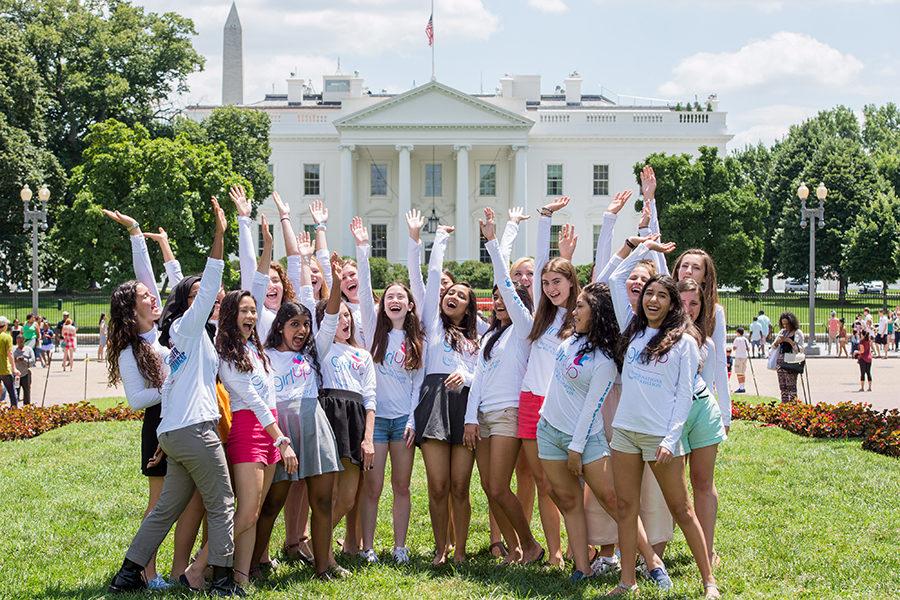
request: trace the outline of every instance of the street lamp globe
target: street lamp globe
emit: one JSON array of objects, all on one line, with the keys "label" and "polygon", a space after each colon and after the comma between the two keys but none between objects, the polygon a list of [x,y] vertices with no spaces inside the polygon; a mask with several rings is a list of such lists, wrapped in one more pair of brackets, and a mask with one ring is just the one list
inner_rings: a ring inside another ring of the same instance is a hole
[{"label": "street lamp globe", "polygon": [[805,201],[808,197],[809,193],[809,190],[805,183],[801,183],[797,190],[797,194],[798,198]]},{"label": "street lamp globe", "polygon": [[823,201],[826,199],[828,191],[824,184],[825,183],[820,182],[820,183],[816,189],[816,195],[819,200]]},{"label": "street lamp globe", "polygon": [[45,204],[49,201],[51,194],[49,188],[43,183],[38,192],[38,196],[40,201]]},{"label": "street lamp globe", "polygon": [[23,188],[20,191],[20,198],[24,203],[28,203],[32,199],[33,193],[28,184],[25,184]]}]

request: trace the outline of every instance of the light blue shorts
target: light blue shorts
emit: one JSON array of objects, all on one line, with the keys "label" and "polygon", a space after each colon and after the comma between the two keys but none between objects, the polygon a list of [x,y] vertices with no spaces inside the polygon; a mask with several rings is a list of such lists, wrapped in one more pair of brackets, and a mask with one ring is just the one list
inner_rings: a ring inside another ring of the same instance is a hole
[{"label": "light blue shorts", "polygon": [[408,415],[404,415],[393,419],[379,417],[375,417],[373,436],[374,443],[386,443],[403,441],[403,437],[408,419]]},{"label": "light blue shorts", "polygon": [[715,398],[707,389],[694,395],[694,399],[685,424],[681,441],[686,454],[693,450],[718,444],[727,439],[720,409]]},{"label": "light blue shorts", "polygon": [[[568,459],[568,447],[572,440],[572,436],[561,431],[549,424],[542,416],[537,424],[537,441],[539,458],[545,460],[564,461]],[[610,455],[610,449],[602,429],[599,433],[588,436],[586,444],[582,453],[582,464],[589,464]]]}]

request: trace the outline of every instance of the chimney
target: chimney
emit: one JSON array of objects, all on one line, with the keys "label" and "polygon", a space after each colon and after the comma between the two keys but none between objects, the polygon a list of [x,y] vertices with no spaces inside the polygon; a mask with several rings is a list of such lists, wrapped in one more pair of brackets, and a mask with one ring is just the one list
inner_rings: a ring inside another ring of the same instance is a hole
[{"label": "chimney", "polygon": [[243,105],[243,73],[242,50],[242,28],[235,4],[233,2],[225,24],[223,35],[223,67],[222,90],[222,105]]},{"label": "chimney", "polygon": [[504,75],[501,79],[500,77],[501,97],[506,98],[511,98],[513,95],[513,78],[508,75]]},{"label": "chimney", "polygon": [[582,100],[582,77],[574,70],[564,81],[565,88],[566,102],[567,105],[580,105]]},{"label": "chimney", "polygon": [[288,103],[293,105],[294,104],[298,105],[302,104],[305,79],[297,77],[292,72],[291,77],[287,78],[288,94]]}]

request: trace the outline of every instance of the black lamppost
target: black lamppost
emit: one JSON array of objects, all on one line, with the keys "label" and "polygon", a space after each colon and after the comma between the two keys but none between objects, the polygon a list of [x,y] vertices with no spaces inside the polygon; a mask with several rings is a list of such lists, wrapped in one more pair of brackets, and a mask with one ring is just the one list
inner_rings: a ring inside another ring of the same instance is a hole
[{"label": "black lamppost", "polygon": [[824,184],[820,182],[816,190],[816,196],[818,200],[818,207],[807,207],[806,201],[809,195],[809,190],[804,182],[798,187],[797,195],[801,202],[801,219],[800,224],[801,228],[806,228],[809,219],[809,232],[810,236],[809,253],[809,282],[808,286],[809,302],[809,334],[804,352],[808,355],[820,355],[820,348],[816,345],[815,334],[815,304],[816,286],[815,263],[815,245],[816,223],[818,219],[818,228],[824,228],[824,204],[828,191]]}]

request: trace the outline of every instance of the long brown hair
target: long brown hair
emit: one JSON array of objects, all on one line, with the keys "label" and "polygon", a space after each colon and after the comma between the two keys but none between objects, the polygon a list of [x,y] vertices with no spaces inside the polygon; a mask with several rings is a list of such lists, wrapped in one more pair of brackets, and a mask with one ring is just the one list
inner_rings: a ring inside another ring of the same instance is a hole
[{"label": "long brown hair", "polygon": [[121,284],[113,291],[110,301],[110,314],[107,344],[107,360],[108,380],[109,386],[116,386],[121,380],[119,354],[131,346],[134,353],[139,371],[152,387],[160,388],[164,383],[162,360],[149,344],[139,335],[136,311],[138,281],[131,280]]},{"label": "long brown hair", "polygon": [[324,275],[321,264],[315,256],[312,256],[310,260],[311,264],[313,261],[317,266],[319,270],[320,291],[318,295],[315,299],[316,301],[323,300],[327,300],[330,294],[330,290],[325,278]]},{"label": "long brown hair", "polygon": [[657,361],[668,353],[681,339],[684,334],[692,335],[699,344],[699,333],[684,310],[678,291],[676,281],[670,276],[658,275],[651,278],[642,290],[634,315],[620,339],[619,350],[619,356],[625,361],[630,343],[649,326],[647,317],[643,307],[643,299],[649,287],[654,283],[658,283],[664,287],[670,296],[670,307],[658,331],[649,341],[637,359],[639,363],[648,364],[653,361]]},{"label": "long brown hair", "polygon": [[283,288],[282,305],[286,302],[294,300],[296,296],[292,284],[287,276],[285,268],[281,264],[281,263],[273,260],[270,264],[270,269],[275,270],[281,281]]},{"label": "long brown hair", "polygon": [[[564,339],[571,335],[574,330],[572,311],[576,304],[580,288],[576,269],[569,260],[560,257],[549,260],[544,266],[538,279],[533,284],[542,287],[542,276],[547,273],[552,272],[560,274],[567,278],[572,285],[566,304],[567,313],[560,330],[557,334],[558,339]],[[541,290],[540,300],[535,314],[532,328],[528,338],[533,342],[538,340],[550,326],[556,317],[558,309]]]},{"label": "long brown hair", "polygon": [[702,249],[693,248],[685,251],[678,257],[675,263],[673,272],[673,276],[677,282],[679,278],[679,268],[684,257],[688,255],[693,255],[700,256],[702,260],[704,268],[704,280],[700,285],[703,297],[703,304],[708,317],[704,320],[702,324],[698,322],[698,327],[702,327],[706,336],[712,336],[715,325],[715,314],[716,306],[719,301],[717,289],[717,275],[714,261],[710,255]]},{"label": "long brown hair", "polygon": [[[446,290],[448,291],[457,285],[466,287],[468,291],[468,301],[463,319],[458,325],[453,323],[451,319],[444,313],[442,308],[439,311],[440,317],[445,333],[445,340],[455,352],[464,352],[467,345],[471,348],[477,347],[477,326],[478,310],[474,291],[468,282],[455,282]],[[447,292],[441,295],[440,303],[442,307],[443,298]]]},{"label": "long brown hair", "polygon": [[264,369],[268,372],[268,362],[255,327],[254,327],[246,344],[241,334],[237,323],[240,303],[245,296],[253,299],[251,292],[244,290],[236,290],[227,293],[220,304],[218,325],[215,340],[215,348],[221,360],[231,363],[240,373],[247,373],[253,371],[253,365],[246,347],[247,343],[251,344],[255,349],[263,364]]},{"label": "long brown hair", "polygon": [[401,282],[395,281],[385,287],[382,296],[376,307],[376,325],[371,349],[373,360],[376,364],[383,364],[387,350],[389,335],[394,326],[386,311],[384,305],[384,296],[391,287],[400,286],[407,296],[409,304],[409,310],[404,320],[403,329],[405,336],[405,355],[404,368],[409,371],[420,369],[424,361],[424,333],[413,298],[411,290]]},{"label": "long brown hair", "polygon": [[686,278],[686,279],[678,281],[676,286],[680,296],[681,292],[696,292],[701,306],[700,313],[694,323],[698,331],[700,337],[698,341],[702,345],[708,336],[706,333],[708,325],[708,321],[712,320],[714,325],[714,315],[713,311],[708,311],[702,286],[692,278]]}]

